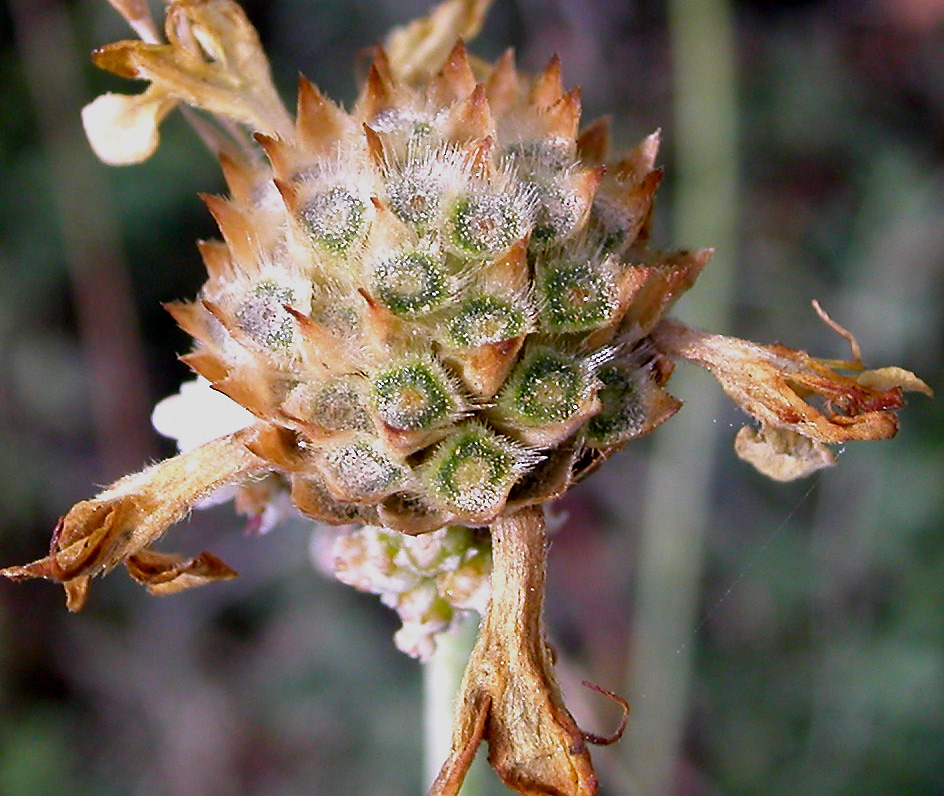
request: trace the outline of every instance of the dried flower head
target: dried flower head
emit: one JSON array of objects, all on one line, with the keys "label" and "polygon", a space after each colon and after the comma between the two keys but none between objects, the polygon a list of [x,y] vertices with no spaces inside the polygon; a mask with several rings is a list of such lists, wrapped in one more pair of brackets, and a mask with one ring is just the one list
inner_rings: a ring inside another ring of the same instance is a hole
[{"label": "dried flower head", "polygon": [[83,606],[91,578],[121,563],[153,593],[163,594],[235,575],[210,553],[188,560],[152,551],[151,545],[197,501],[220,488],[278,474],[297,510],[323,524],[368,526],[338,543],[337,566],[344,580],[384,595],[406,620],[398,644],[417,655],[428,654],[433,633],[449,624],[452,610],[482,606],[488,547],[483,529],[490,529],[492,550],[491,601],[462,688],[453,751],[430,793],[456,793],[479,740],[488,738],[491,762],[507,784],[523,793],[593,794],[597,785],[584,736],[562,703],[542,625],[545,542],[543,508],[618,449],[666,421],[681,405],[664,390],[677,358],[709,368],[729,395],[761,424],[738,437],[738,452],[773,478],[793,478],[833,462],[828,444],[893,436],[904,389],[928,390],[921,380],[898,368],[841,376],[834,367],[862,370],[856,350],[851,363],[830,363],[781,346],[763,346],[689,329],[665,315],[710,259],[711,251],[663,251],[649,246],[649,221],[660,174],[655,133],[621,157],[610,158],[605,121],[580,129],[580,91],[564,89],[557,57],[533,80],[520,75],[509,52],[492,65],[470,57],[464,43],[480,26],[487,0],[449,0],[378,47],[359,97],[347,112],[302,78],[294,118],[276,94],[257,35],[233,0],[168,0],[163,42],[141,1],[112,0],[144,40],[114,43],[94,53],[100,67],[151,84],[141,96],[104,95],[84,109],[83,121],[95,151],[108,163],[138,162],[155,150],[160,122],[180,102],[208,112],[223,123],[194,122],[220,160],[231,195],[204,197],[223,239],[199,244],[209,277],[196,300],[167,307],[197,346],[183,360],[218,391],[243,408],[249,422],[118,483],[72,509],[60,522],[47,557],[3,572],[10,578],[45,577],[65,585],[70,610]]}]

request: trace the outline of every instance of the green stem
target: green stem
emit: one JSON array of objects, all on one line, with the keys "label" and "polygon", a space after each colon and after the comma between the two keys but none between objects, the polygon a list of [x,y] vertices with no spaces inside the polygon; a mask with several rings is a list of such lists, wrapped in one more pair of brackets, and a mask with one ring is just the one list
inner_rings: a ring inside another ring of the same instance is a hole
[{"label": "green stem", "polygon": [[[713,452],[721,393],[703,374],[682,371],[672,380],[672,391],[682,399],[693,398],[655,437],[642,523],[639,571],[635,599],[634,636],[629,665],[632,717],[625,747],[633,776],[646,796],[663,796],[676,792],[673,786],[687,714],[700,581],[704,556],[704,539],[710,523]],[[727,0],[671,0],[668,5],[674,64],[676,159],[675,239],[684,245],[713,245],[718,253],[699,281],[695,305],[683,298],[676,313],[692,325],[724,332],[730,325],[730,311],[734,290],[738,182],[735,72],[732,15]]]},{"label": "green stem", "polygon": [[[438,636],[436,651],[423,668],[424,726],[424,784],[435,780],[443,763],[450,756],[457,695],[463,674],[478,633],[479,620],[478,616],[468,616],[454,631]],[[472,766],[465,780],[462,790],[462,796],[473,796],[483,792],[482,777],[484,763],[479,759]]]},{"label": "green stem", "polygon": [[12,0],[8,5],[13,20],[20,63],[48,163],[52,210],[49,226],[60,236],[76,314],[89,383],[88,402],[95,428],[97,449],[105,481],[137,468],[156,453],[148,419],[150,410],[145,363],[128,269],[121,247],[112,198],[79,128],[78,111],[83,97],[89,95],[83,81],[83,65],[75,61],[78,48],[66,5],[48,0]]}]

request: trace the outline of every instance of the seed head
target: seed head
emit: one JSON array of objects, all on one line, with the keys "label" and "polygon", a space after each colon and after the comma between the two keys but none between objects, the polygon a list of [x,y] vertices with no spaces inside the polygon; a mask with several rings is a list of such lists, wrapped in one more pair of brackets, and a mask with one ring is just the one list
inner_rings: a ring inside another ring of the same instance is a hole
[{"label": "seed head", "polygon": [[543,504],[560,496],[614,452],[667,420],[681,405],[664,390],[677,358],[703,365],[762,428],[737,435],[738,453],[773,478],[795,478],[835,462],[827,445],[894,436],[903,390],[930,391],[920,379],[899,368],[864,371],[855,339],[817,307],[822,319],[852,344],[851,362],[825,361],[779,345],[765,346],[694,330],[666,317],[709,260],[712,251],[661,251],[650,246],[650,218],[661,171],[655,166],[660,136],[653,133],[622,157],[610,157],[606,122],[580,127],[580,91],[565,91],[557,57],[533,80],[518,73],[510,52],[491,65],[469,57],[463,42],[480,26],[487,0],[447,0],[426,18],[394,33],[376,54],[355,105],[346,112],[302,78],[294,117],[280,102],[255,32],[233,0],[167,0],[166,43],[161,43],[142,1],[111,0],[147,41],[123,41],[96,51],[98,66],[151,84],[139,97],[104,96],[87,106],[82,117],[96,152],[111,164],[142,161],[156,148],[160,121],[181,101],[223,122],[195,121],[201,136],[219,156],[230,196],[204,198],[223,239],[199,244],[209,277],[196,300],[167,307],[196,344],[183,361],[244,412],[234,428],[214,417],[221,435],[191,449],[190,442],[211,424],[177,434],[189,449],[74,506],[57,527],[49,556],[2,572],[13,579],[45,577],[64,584],[70,609],[82,607],[92,578],[120,563],[153,593],[165,594],[236,575],[208,552],[191,559],[154,552],[150,546],[197,502],[238,487],[237,503],[267,527],[280,497],[320,524],[364,526],[339,538],[333,562],[341,579],[380,595],[404,620],[396,642],[407,653],[425,658],[459,610],[484,610],[491,548],[491,597],[461,690],[452,752],[429,794],[455,795],[479,742],[487,734],[490,761],[507,784],[523,793],[597,794],[597,783],[583,734],[563,705],[541,619],[546,545]]},{"label": "seed head", "polygon": [[[378,50],[353,109],[344,111],[302,78],[294,117],[279,101],[255,32],[233,0],[168,0],[167,43],[158,43],[154,26],[127,12],[150,41],[123,41],[97,50],[95,63],[118,74],[151,82],[140,98],[100,97],[83,116],[96,151],[112,163],[144,159],[155,148],[159,121],[178,103],[188,103],[224,121],[218,129],[200,121],[200,134],[218,154],[231,195],[205,198],[223,239],[199,245],[209,277],[196,300],[168,308],[197,344],[184,361],[255,420],[215,446],[241,448],[229,467],[203,462],[200,448],[119,484],[66,517],[51,556],[8,575],[43,575],[70,584],[70,606],[81,605],[89,576],[137,555],[212,484],[278,473],[298,510],[325,524],[365,523],[416,535],[452,525],[485,526],[504,514],[557,497],[617,449],[656,428],[680,407],[664,388],[676,358],[693,360],[715,373],[728,393],[762,423],[761,433],[740,436],[737,450],[764,470],[797,475],[831,462],[826,444],[892,436],[903,389],[928,389],[916,376],[888,369],[854,379],[803,353],[701,333],[666,319],[666,313],[708,262],[711,251],[659,251],[649,245],[649,221],[661,171],[655,166],[660,136],[653,133],[622,157],[609,157],[607,123],[595,121],[580,131],[580,91],[564,89],[559,58],[531,80],[517,72],[510,52],[491,65],[469,57],[461,37],[475,34],[486,4],[480,0],[449,0],[424,20],[397,32]],[[122,516],[163,499],[170,507],[127,536]],[[170,496],[152,494],[152,485],[166,477],[183,478]],[[805,402],[811,393],[827,399],[822,411]],[[795,466],[767,465],[764,451]],[[234,142],[234,121],[251,135]]]}]

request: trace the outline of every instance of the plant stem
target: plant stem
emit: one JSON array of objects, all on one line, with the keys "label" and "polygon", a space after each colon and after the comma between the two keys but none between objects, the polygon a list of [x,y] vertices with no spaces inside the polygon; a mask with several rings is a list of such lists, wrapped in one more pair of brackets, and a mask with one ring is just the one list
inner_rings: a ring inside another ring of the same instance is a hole
[{"label": "plant stem", "polygon": [[[631,773],[645,796],[664,796],[675,792],[674,781],[687,712],[700,579],[703,566],[705,533],[710,526],[713,457],[720,392],[699,374],[681,372],[672,379],[672,392],[683,398],[698,395],[655,437],[641,530],[640,555],[628,679],[631,684],[632,718],[625,748]],[[714,245],[719,253],[699,280],[698,305],[681,300],[677,313],[693,325],[724,331],[730,326],[730,308],[734,287],[737,205],[737,150],[735,72],[731,10],[726,0],[671,0],[668,5],[674,64],[675,128],[677,135],[675,238],[689,245]]]},{"label": "plant stem", "polygon": [[[476,617],[468,617],[452,632],[443,634],[438,638],[436,651],[423,668],[424,728],[424,781],[431,782],[438,775],[443,762],[450,754],[452,741],[452,728],[456,703],[456,698],[465,668],[475,643],[479,624]],[[466,776],[462,791],[463,796],[475,796],[483,791],[481,779],[483,762],[474,764]]]},{"label": "plant stem", "polygon": [[554,672],[552,655],[544,636],[543,611],[547,544],[543,510],[536,505],[497,517],[491,525],[493,559],[491,600],[465,673],[457,705],[451,751],[427,796],[456,796],[481,740],[488,741],[490,763],[506,785],[521,793],[596,796],[597,783],[583,735],[563,703]]}]

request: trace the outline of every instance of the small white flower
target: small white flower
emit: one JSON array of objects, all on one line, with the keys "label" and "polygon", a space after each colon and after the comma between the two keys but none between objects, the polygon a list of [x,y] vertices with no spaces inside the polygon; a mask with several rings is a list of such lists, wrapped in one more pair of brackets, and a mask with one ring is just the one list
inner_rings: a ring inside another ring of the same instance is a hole
[{"label": "small white flower", "polygon": [[176,440],[179,450],[183,453],[194,449],[212,440],[233,433],[254,423],[254,416],[247,410],[223,394],[213,389],[206,379],[199,377],[181,385],[179,393],[165,398],[155,406],[151,419],[154,428],[162,435]]},{"label": "small white flower", "polygon": [[383,604],[397,611],[403,624],[394,637],[398,650],[425,662],[435,649],[437,636],[455,626],[465,613],[472,610],[484,615],[490,596],[490,557],[488,551],[468,528],[450,527],[419,536],[411,536],[373,526],[363,526],[339,534],[336,529],[319,529],[312,547],[316,563],[341,581],[358,589],[379,595]]},{"label": "small white flower", "polygon": [[[175,440],[181,453],[185,453],[218,438],[226,436],[249,426],[256,420],[250,412],[223,394],[213,389],[206,379],[198,377],[194,380],[182,383],[179,392],[160,401],[153,410],[151,420],[154,427],[160,434]],[[235,499],[237,511],[251,518],[247,529],[255,534],[263,535],[284,520],[296,514],[288,492],[273,474],[265,478],[224,486],[202,497],[194,503],[194,508],[209,508]]]},{"label": "small white flower", "polygon": [[160,88],[153,86],[140,95],[130,95],[107,93],[100,96],[82,109],[82,120],[86,135],[96,154],[102,161],[111,165],[127,165],[140,163],[148,159],[158,146],[160,121],[176,106],[176,101]]}]

